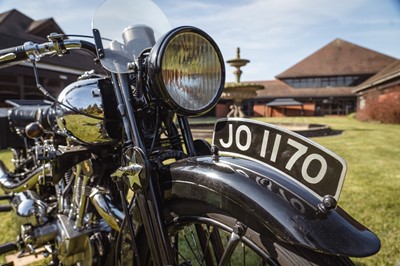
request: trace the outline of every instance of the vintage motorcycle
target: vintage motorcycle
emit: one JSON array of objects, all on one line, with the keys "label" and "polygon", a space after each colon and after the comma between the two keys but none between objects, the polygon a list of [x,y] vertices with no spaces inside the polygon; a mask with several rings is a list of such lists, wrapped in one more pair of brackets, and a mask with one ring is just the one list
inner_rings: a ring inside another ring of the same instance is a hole
[{"label": "vintage motorcycle", "polygon": [[[0,254],[16,250],[34,254],[39,247],[44,247],[52,265],[207,265],[353,265],[349,257],[371,256],[380,249],[380,241],[373,233],[353,219],[337,205],[346,170],[346,163],[335,154],[301,136],[272,125],[245,119],[221,119],[216,122],[211,146],[206,140],[193,138],[187,117],[203,115],[215,106],[223,90],[225,76],[224,63],[219,49],[211,37],[198,28],[187,26],[171,29],[165,16],[151,0],[109,0],[98,9],[93,20],[93,43],[52,33],[47,43],[29,43],[0,51],[0,66],[4,67],[29,60],[36,75],[38,87],[52,103],[48,105],[16,105],[9,112],[10,133],[19,137],[9,145],[14,155],[14,169],[11,173],[0,161],[0,186],[5,193],[0,199],[9,200],[20,227],[18,241],[0,244]],[[77,49],[89,51],[105,70],[103,74],[88,72],[63,90],[56,100],[40,83],[35,63],[45,56],[67,56]]]}]

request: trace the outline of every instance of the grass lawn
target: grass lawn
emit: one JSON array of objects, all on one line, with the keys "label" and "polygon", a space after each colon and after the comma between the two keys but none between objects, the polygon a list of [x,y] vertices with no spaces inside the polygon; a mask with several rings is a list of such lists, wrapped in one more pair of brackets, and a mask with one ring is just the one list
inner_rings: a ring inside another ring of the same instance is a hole
[{"label": "grass lawn", "polygon": [[380,252],[372,257],[353,260],[359,265],[398,265],[400,261],[400,125],[391,125],[359,122],[349,117],[288,117],[286,118],[264,118],[259,120],[274,123],[313,123],[329,125],[332,129],[344,131],[341,135],[313,138],[314,141],[328,148],[346,160],[348,165],[348,170],[341,196],[338,204],[357,220],[372,230],[381,240],[382,246]]},{"label": "grass lawn", "polygon": [[[263,118],[259,120],[275,123],[312,123],[329,125],[333,130],[343,130],[342,134],[333,136],[312,138],[317,142],[343,157],[348,162],[348,171],[339,204],[343,208],[357,220],[369,228],[378,235],[382,243],[381,251],[376,255],[368,258],[354,259],[357,265],[397,265],[400,261],[400,125],[389,125],[359,122],[350,117],[291,117],[287,118]],[[0,242],[13,240],[15,232],[9,214],[0,214]],[[0,152],[0,159],[9,161],[10,152]]]},{"label": "grass lawn", "polygon": [[[2,243],[10,241],[15,241],[18,233],[13,223],[13,216],[11,212],[9,213],[0,213],[0,243]],[[5,163],[7,167],[11,168],[12,166],[11,160],[12,156],[11,152],[6,151],[2,150],[4,151],[0,151],[0,159]],[[4,262],[4,260],[3,256],[0,256],[0,264]],[[3,200],[0,204],[8,204],[8,202]],[[4,194],[3,193],[0,189],[0,194]]]}]

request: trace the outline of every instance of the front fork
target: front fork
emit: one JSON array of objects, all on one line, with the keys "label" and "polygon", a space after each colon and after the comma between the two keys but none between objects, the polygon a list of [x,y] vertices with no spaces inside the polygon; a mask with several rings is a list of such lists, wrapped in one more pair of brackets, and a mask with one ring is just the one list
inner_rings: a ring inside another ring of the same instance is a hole
[{"label": "front fork", "polygon": [[145,265],[140,260],[138,244],[135,237],[136,234],[132,219],[131,207],[127,208],[126,196],[125,191],[126,184],[134,191],[134,195],[135,206],[137,206],[140,214],[142,224],[147,238],[147,242],[155,265],[175,265],[174,253],[167,233],[161,207],[161,201],[160,197],[161,193],[158,188],[156,181],[156,175],[151,173],[150,166],[143,160],[144,154],[139,148],[135,147],[129,152],[125,152],[125,155],[130,154],[131,161],[128,166],[121,167],[112,175],[113,179],[117,184],[118,189],[120,192],[121,200],[125,215],[125,224],[126,232],[131,234],[133,240],[132,245],[133,252],[136,258],[137,265]]},{"label": "front fork", "polygon": [[[136,151],[128,163],[120,168],[122,172],[129,171],[134,171],[135,166],[139,166],[144,169],[136,173],[127,173],[126,177],[132,179],[137,175],[140,181],[140,188],[135,190],[138,206],[152,256],[155,265],[177,265],[169,239],[160,206],[161,206],[160,193],[157,188],[156,177],[154,173],[152,173],[150,163],[145,153],[146,149],[137,125],[136,118],[132,105],[132,93],[130,88],[129,77],[125,74],[114,74],[113,72],[112,77],[119,111],[122,118],[126,139],[126,147],[132,147]],[[133,247],[137,253],[137,246],[133,224],[125,203],[123,201],[127,226],[130,230],[133,242]],[[121,198],[123,200],[122,188],[120,188]],[[139,90],[142,88],[135,88]]]}]

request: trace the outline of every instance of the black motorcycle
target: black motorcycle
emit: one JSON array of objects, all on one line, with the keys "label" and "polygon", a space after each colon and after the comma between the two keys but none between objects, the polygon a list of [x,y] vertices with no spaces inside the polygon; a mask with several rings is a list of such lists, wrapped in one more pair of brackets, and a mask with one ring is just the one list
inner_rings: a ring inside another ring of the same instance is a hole
[{"label": "black motorcycle", "polygon": [[[32,253],[44,246],[52,265],[319,265],[353,265],[349,257],[371,256],[380,249],[380,241],[373,233],[350,217],[337,203],[346,172],[345,161],[328,150],[303,137],[275,126],[246,119],[220,119],[215,125],[212,145],[202,139],[193,139],[187,117],[202,115],[211,110],[218,101],[224,87],[225,71],[221,52],[211,37],[198,28],[187,26],[170,29],[168,21],[159,8],[150,0],[109,0],[98,9],[93,21],[93,43],[53,33],[49,35],[49,42],[39,44],[30,42],[0,51],[0,68],[26,61],[31,61],[39,88],[51,103],[39,105],[16,105],[9,112],[10,133],[19,137],[9,145],[14,155],[14,169],[11,173],[0,161],[0,186],[6,194],[0,197],[10,201],[21,228],[17,241],[0,245],[0,254],[15,250]],[[89,51],[104,69],[104,73],[87,72],[75,82],[65,88],[57,98],[52,97],[41,83],[35,64],[43,56],[67,56],[77,49]]]}]

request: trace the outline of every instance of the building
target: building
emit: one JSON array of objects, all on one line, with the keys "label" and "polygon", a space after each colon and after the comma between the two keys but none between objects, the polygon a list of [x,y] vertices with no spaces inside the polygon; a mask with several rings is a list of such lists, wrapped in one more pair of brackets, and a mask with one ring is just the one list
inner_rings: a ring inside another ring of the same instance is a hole
[{"label": "building", "polygon": [[[40,82],[53,96],[57,96],[62,89],[67,85],[75,81],[82,74],[86,71],[99,68],[93,61],[93,56],[81,50],[76,50],[65,56],[61,57],[47,57],[42,59],[37,65],[40,78]],[[14,9],[4,13],[0,14],[0,49],[3,49],[21,45],[29,41],[36,43],[42,43],[48,41],[46,36],[53,32],[64,33],[58,25],[52,18],[35,21],[25,15]],[[5,99],[44,99],[43,94],[37,89],[32,67],[31,63],[25,62],[19,65],[5,68],[0,68],[0,107],[4,106]]]},{"label": "building", "polygon": [[358,98],[358,103],[357,118],[364,120],[372,120],[389,123],[400,123],[400,60],[396,60],[368,79],[355,88],[354,88],[353,92],[357,94]]},{"label": "building", "polygon": [[307,116],[322,115],[346,115],[356,111],[357,101],[357,96],[355,88],[376,74],[387,66],[397,61],[397,59],[377,52],[340,39],[336,39],[285,71],[277,75],[275,80],[259,81],[253,83],[258,83],[263,85],[266,89],[257,91],[257,97],[246,101],[244,105],[246,110],[251,110],[254,112],[246,114],[250,116],[293,116],[303,115]]},{"label": "building", "polygon": [[[340,39],[336,39],[280,74],[274,80],[258,81],[250,82],[263,85],[264,90],[259,90],[256,97],[243,101],[243,112],[248,116],[282,116],[345,115],[355,112],[357,107],[357,95],[360,96],[359,104],[362,109],[369,94],[373,91],[385,92],[390,91],[382,88],[388,84],[385,77],[388,71],[396,66],[397,59]],[[101,68],[95,64],[92,56],[79,49],[64,57],[45,57],[37,64],[40,77],[40,82],[53,96],[57,96],[64,87],[73,82],[85,71],[93,69],[100,73]],[[35,21],[16,10],[11,10],[0,15],[0,49],[7,48],[20,45],[28,41],[42,43],[47,41],[47,35],[53,32],[64,33],[58,25],[52,18]],[[0,107],[3,107],[6,99],[43,99],[44,97],[37,87],[31,63],[25,62],[19,65],[6,68],[0,68]],[[218,110],[214,109],[211,113],[217,115],[227,115],[231,101],[221,100]],[[375,86],[377,81],[381,82],[379,86]],[[387,66],[388,70],[382,70]],[[376,80],[372,79],[375,74]]]}]

